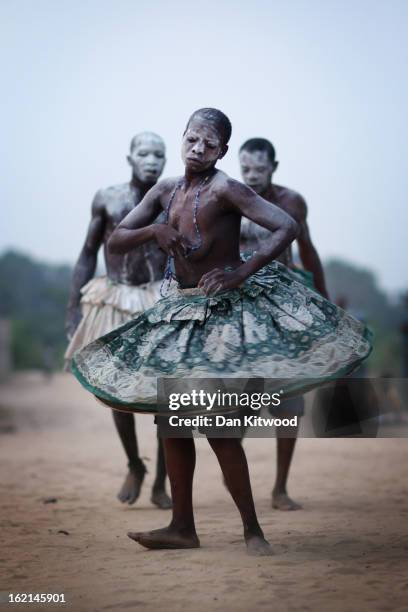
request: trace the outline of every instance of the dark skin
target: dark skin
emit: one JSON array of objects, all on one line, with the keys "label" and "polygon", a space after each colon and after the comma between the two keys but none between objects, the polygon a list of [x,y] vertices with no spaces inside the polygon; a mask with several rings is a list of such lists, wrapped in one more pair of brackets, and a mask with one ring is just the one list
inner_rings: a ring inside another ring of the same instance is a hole
[{"label": "dark skin", "polygon": [[[312,273],[315,287],[324,296],[329,300],[324,277],[323,267],[317,251],[312,241],[307,221],[307,205],[303,197],[298,193],[288,188],[272,183],[272,177],[278,166],[278,161],[272,162],[268,159],[265,151],[253,152],[241,151],[240,156],[241,171],[244,182],[265,199],[279,207],[297,221],[299,229],[296,239],[299,251],[299,255],[303,268]],[[245,223],[242,228],[241,235],[241,248],[252,250],[258,248],[261,241],[269,238],[268,233],[259,228],[250,227],[251,224]],[[290,268],[295,268],[291,244],[277,259]]]},{"label": "dark skin", "polygon": [[[196,114],[189,124],[183,137],[182,156],[185,166],[183,185],[177,190],[170,212],[168,225],[151,224],[161,210],[165,210],[174,189],[181,179],[163,180],[148,193],[138,208],[131,212],[112,235],[108,246],[113,252],[123,253],[152,239],[166,252],[174,257],[176,274],[182,287],[199,286],[207,296],[239,286],[252,274],[281,253],[297,235],[297,224],[279,208],[268,203],[250,189],[214,168],[217,161],[226,154],[227,147],[213,124]],[[129,537],[148,548],[194,548],[200,545],[195,527],[192,503],[192,485],[195,463],[194,441],[190,439],[164,439],[167,467],[173,496],[173,519],[168,527],[150,532],[128,533]],[[217,457],[228,488],[241,514],[248,554],[269,555],[271,550],[257,521],[245,455],[239,439],[208,438],[209,442]],[[240,224],[242,214],[274,232],[272,241],[249,262],[242,264],[239,255]],[[202,185],[198,221],[203,245],[190,255],[188,250],[198,241],[191,211],[198,186]],[[231,266],[234,270],[226,272],[225,266]]]},{"label": "dark skin", "polygon": [[[296,239],[298,247],[299,255],[303,268],[313,274],[313,278],[316,289],[325,297],[328,299],[328,295],[325,283],[323,268],[317,251],[311,239],[310,233],[307,221],[307,205],[304,199],[300,194],[285,187],[274,184],[271,184],[265,191],[260,194],[265,199],[275,204],[281,208],[297,221],[299,226],[299,233]],[[296,268],[293,258],[292,246],[290,244],[286,251],[277,259],[290,268]],[[257,241],[250,237],[246,239],[244,234],[241,241],[244,247],[249,248],[256,248]]]},{"label": "dark skin", "polygon": [[[105,263],[108,277],[113,280],[135,286],[162,278],[166,259],[165,254],[154,244],[145,245],[125,255],[112,254],[107,248],[108,241],[113,231],[128,213],[136,207],[156,181],[164,165],[164,146],[162,142],[143,133],[128,157],[133,173],[130,183],[124,184],[98,191],[92,205],[92,217],[89,225],[85,242],[74,270],[67,313],[66,328],[68,337],[71,338],[81,318],[80,300],[81,296],[80,290],[95,274],[98,251],[103,248]],[[128,460],[129,471],[118,494],[118,499],[123,503],[134,504],[139,497],[146,470],[144,464],[140,458],[133,414],[112,410],[114,422]],[[161,509],[171,508],[171,500],[165,490],[166,468],[162,441],[158,439],[156,475],[150,500]]]},{"label": "dark skin", "polygon": [[[323,268],[319,256],[311,238],[307,220],[307,206],[303,197],[298,193],[285,187],[272,183],[272,177],[278,166],[278,161],[270,161],[265,151],[257,151],[249,152],[244,150],[240,154],[241,173],[244,181],[266,200],[278,206],[298,222],[299,232],[296,239],[298,246],[299,256],[304,269],[312,273],[315,286],[320,293],[328,299],[328,295],[325,283]],[[276,478],[272,493],[272,507],[281,510],[298,510],[302,506],[290,498],[287,492],[287,480],[296,442],[297,433],[292,426],[290,430],[291,438],[285,428],[277,428],[277,465]],[[270,239],[270,235],[264,229],[247,221],[241,228],[241,251],[257,250],[262,241]],[[295,268],[291,244],[278,259],[285,265],[291,268]]]}]

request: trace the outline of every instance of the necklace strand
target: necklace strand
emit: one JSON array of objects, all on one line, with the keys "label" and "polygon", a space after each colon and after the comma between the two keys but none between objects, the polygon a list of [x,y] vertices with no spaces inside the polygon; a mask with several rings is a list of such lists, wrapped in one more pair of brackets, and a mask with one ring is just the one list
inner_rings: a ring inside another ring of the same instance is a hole
[{"label": "necklace strand", "polygon": [[[209,179],[209,174],[199,183],[194,199],[193,212],[193,221],[197,238],[197,242],[194,244],[184,249],[184,257],[187,258],[194,252],[198,250],[202,245],[202,239],[200,230],[198,224],[197,217],[200,201],[200,196],[202,188]],[[172,280],[177,280],[172,268],[172,260],[175,261],[172,256],[168,255],[163,280],[160,289],[160,294],[163,298],[165,296],[170,286]],[[185,183],[184,179],[180,179],[175,186],[172,192],[165,210],[165,220],[166,224],[169,224],[170,209],[175,197],[176,193]],[[163,288],[167,281],[167,286],[166,293],[163,292]]]}]

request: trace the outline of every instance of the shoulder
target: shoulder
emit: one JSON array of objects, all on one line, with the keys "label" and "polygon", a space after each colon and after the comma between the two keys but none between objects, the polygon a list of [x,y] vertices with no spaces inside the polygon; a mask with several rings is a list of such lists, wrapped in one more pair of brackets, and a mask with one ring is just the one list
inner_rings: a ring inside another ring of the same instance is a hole
[{"label": "shoulder", "polygon": [[234,179],[221,170],[217,170],[214,180],[213,184],[215,188],[221,191],[235,186],[241,184],[235,179]]},{"label": "shoulder", "polygon": [[154,187],[155,191],[159,194],[161,195],[165,195],[166,194],[172,190],[179,184],[182,179],[182,177],[170,177],[160,180]]},{"label": "shoulder", "polygon": [[279,202],[286,211],[294,216],[297,221],[305,221],[307,214],[307,205],[303,196],[298,192],[287,187],[277,185],[273,185],[274,191],[277,193]]},{"label": "shoulder", "polygon": [[94,196],[92,203],[92,207],[91,207],[93,216],[94,215],[99,214],[105,211],[106,205],[105,189],[99,189]]},{"label": "shoulder", "polygon": [[147,193],[145,197],[149,203],[155,205],[159,204],[162,208],[165,208],[170,197],[172,193],[181,179],[180,177],[173,177],[171,178],[166,178],[162,180],[157,182]]},{"label": "shoulder", "polygon": [[130,186],[129,182],[125,182],[127,183],[123,183],[115,185],[100,189],[97,193],[103,196],[108,198],[122,196],[130,192]]},{"label": "shoulder", "polygon": [[130,194],[130,189],[128,183],[120,184],[99,189],[96,193],[93,200],[92,207],[94,212],[105,210],[108,205],[115,201],[123,201],[123,199]]},{"label": "shoulder", "polygon": [[216,178],[213,185],[214,190],[218,196],[228,199],[233,199],[239,195],[243,195],[248,196],[253,194],[253,191],[241,182],[229,176],[222,171],[218,171]]}]

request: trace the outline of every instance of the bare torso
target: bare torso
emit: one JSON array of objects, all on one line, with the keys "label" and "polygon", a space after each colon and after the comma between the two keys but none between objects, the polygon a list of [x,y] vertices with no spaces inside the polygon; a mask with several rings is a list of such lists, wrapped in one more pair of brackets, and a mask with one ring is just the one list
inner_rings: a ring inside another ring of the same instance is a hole
[{"label": "bare torso", "polygon": [[[141,200],[144,195],[139,188],[130,183],[126,183],[102,190],[98,194],[98,206],[104,220],[102,241],[107,275],[112,280],[132,285],[138,285],[163,278],[166,256],[153,241],[142,245],[125,254],[111,254],[107,248],[107,242],[113,231],[124,218]],[[163,222],[161,215],[157,221]]]},{"label": "bare torso", "polygon": [[[198,236],[194,221],[194,206],[198,185],[185,189],[183,185],[177,189],[169,211],[169,225],[178,231],[190,247],[201,246],[186,257],[176,254],[174,260],[176,275],[182,285],[186,287],[196,286],[198,282],[205,273],[215,268],[220,267],[224,268],[228,266],[235,268],[240,265],[239,248],[239,242],[241,215],[224,206],[220,192],[230,180],[223,172],[217,170],[203,186],[200,193],[197,214],[197,223],[199,230]],[[168,180],[168,187],[164,190],[161,202],[164,211],[168,205],[172,192],[181,179]],[[232,184],[232,189],[236,188],[236,184]]]},{"label": "bare torso", "polygon": [[[285,187],[274,184],[271,184],[265,192],[261,194],[264,199],[277,205],[300,224],[304,219],[304,200],[298,193]],[[247,218],[242,218],[241,227],[240,248],[242,252],[249,251],[253,252],[259,247],[259,243],[265,240],[271,235],[270,231],[254,223]],[[290,244],[289,247],[276,259],[289,267],[294,267],[292,248]]]}]

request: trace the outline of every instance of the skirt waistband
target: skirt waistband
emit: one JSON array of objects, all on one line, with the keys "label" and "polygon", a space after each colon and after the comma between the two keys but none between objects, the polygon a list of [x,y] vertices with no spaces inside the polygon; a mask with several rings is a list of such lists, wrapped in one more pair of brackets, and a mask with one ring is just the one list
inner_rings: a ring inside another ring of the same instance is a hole
[{"label": "skirt waistband", "polygon": [[189,295],[205,295],[203,289],[198,287],[186,288],[177,287],[177,293],[180,295],[188,296]]}]

